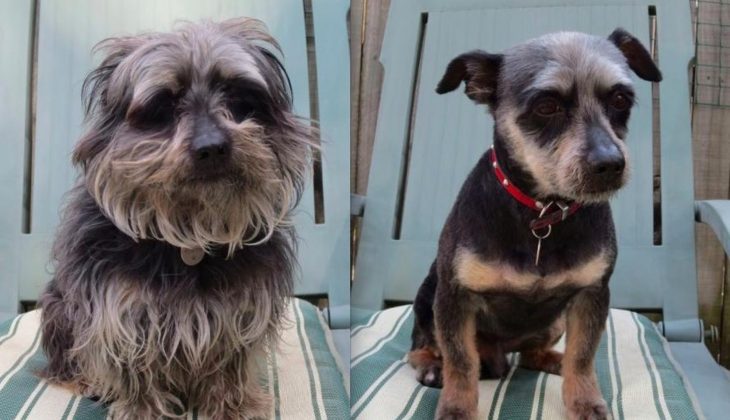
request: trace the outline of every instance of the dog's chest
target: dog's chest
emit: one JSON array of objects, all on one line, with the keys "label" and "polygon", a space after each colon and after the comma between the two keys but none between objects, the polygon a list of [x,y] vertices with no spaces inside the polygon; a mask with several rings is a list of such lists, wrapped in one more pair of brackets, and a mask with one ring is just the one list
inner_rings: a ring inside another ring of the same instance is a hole
[{"label": "dog's chest", "polygon": [[582,261],[560,270],[541,275],[536,272],[518,269],[507,263],[498,261],[488,261],[475,253],[465,248],[459,248],[454,259],[454,267],[455,279],[461,286],[476,292],[508,291],[521,292],[531,292],[541,290],[548,290],[566,286],[580,288],[598,284],[611,263],[606,252],[600,252]]}]

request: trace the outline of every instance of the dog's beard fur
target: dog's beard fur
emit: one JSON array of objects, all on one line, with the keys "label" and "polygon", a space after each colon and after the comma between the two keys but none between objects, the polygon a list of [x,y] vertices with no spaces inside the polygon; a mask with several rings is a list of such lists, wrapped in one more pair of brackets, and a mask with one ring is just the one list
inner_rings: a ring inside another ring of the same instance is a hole
[{"label": "dog's beard fur", "polygon": [[[289,219],[302,191],[310,161],[313,130],[293,114],[286,75],[278,60],[259,44],[278,47],[259,22],[246,18],[218,23],[188,24],[178,32],[108,40],[103,43],[108,55],[86,81],[88,130],[74,150],[74,162],[82,167],[83,175],[71,194],[54,245],[55,273],[39,300],[42,311],[42,344],[49,361],[44,377],[110,404],[110,416],[124,418],[177,417],[192,407],[212,418],[254,418],[268,415],[267,398],[259,388],[255,359],[274,344],[284,309],[292,293],[297,241]],[[230,142],[230,159],[224,171],[198,172],[190,148],[196,129],[196,115],[209,118]],[[130,109],[144,105],[149,89],[167,89],[181,95],[178,115],[153,129],[137,127]],[[228,76],[255,85],[252,95],[266,111],[237,118],[218,85]],[[204,248],[209,255],[198,265],[190,268],[181,261],[179,248]],[[169,69],[154,66],[168,66],[183,74],[171,79]],[[179,79],[197,85],[183,87]]]},{"label": "dog's beard fur", "polygon": [[[309,144],[307,134],[293,124],[287,134],[296,138],[273,139],[266,129],[254,121],[246,120],[240,124],[228,123],[227,130],[232,133],[232,160],[237,164],[232,173],[212,182],[191,178],[190,160],[186,158],[187,148],[186,140],[190,128],[180,124],[170,143],[154,136],[148,139],[124,139],[124,133],[118,134],[111,147],[89,163],[86,178],[87,187],[102,209],[120,230],[135,239],[157,239],[182,248],[202,248],[206,250],[217,244],[227,244],[229,256],[243,245],[255,245],[268,240],[278,226],[288,224],[291,207],[297,202],[308,163],[306,150],[302,147]],[[269,145],[273,140],[279,145],[275,152]],[[124,145],[132,143],[131,149]]]}]

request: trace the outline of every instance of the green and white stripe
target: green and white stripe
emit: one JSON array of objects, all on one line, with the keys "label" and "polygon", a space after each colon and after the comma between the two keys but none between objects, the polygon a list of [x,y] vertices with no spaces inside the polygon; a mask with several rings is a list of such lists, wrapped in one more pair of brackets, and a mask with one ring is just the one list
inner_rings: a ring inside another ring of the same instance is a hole
[{"label": "green and white stripe", "polygon": [[379,311],[374,314],[364,323],[363,324],[354,326],[351,330],[351,337],[354,337],[357,333],[366,328],[368,328],[372,326],[377,320],[379,316],[384,312],[380,311]]},{"label": "green and white stripe", "polygon": [[400,370],[405,369],[411,369],[406,362],[406,354],[410,346],[410,332],[413,327],[413,319],[411,307],[406,306],[384,311],[382,315],[368,328],[363,330],[351,339],[353,361],[358,359],[362,362],[352,364],[351,377],[351,398],[352,404],[351,413],[352,417],[360,416],[361,411],[370,405],[374,396],[382,393],[378,392],[381,386]]},{"label": "green and white stripe", "polygon": [[[409,305],[399,312],[394,310],[392,314],[398,316],[383,316],[381,320],[377,320],[374,324],[359,331],[357,331],[362,333],[352,338],[353,349],[351,352],[351,368],[353,368],[369,356],[377,352],[395,336],[413,310]],[[362,351],[355,351],[361,347],[355,347],[355,342],[365,341],[369,341],[376,336],[379,338],[370,346],[364,346]],[[384,330],[389,330],[388,334],[381,336],[379,333]]]},{"label": "green and white stripe", "polygon": [[[342,374],[333,351],[331,335],[318,309],[307,302],[294,299],[287,309],[286,315],[290,322],[285,323],[277,350],[271,353],[262,379],[273,397],[272,419],[341,419],[349,417],[349,401]],[[40,347],[40,311],[34,311],[22,315],[0,326],[0,419],[40,419],[44,420],[71,419],[78,420],[103,419],[107,417],[105,408],[91,400],[75,396],[67,390],[41,380],[34,374],[45,366],[46,360]],[[202,419],[196,412],[189,412],[187,419]]]},{"label": "green and white stripe", "polygon": [[479,392],[480,396],[484,395],[489,398],[480,398],[479,413],[488,412],[489,419],[499,419],[507,393],[507,391],[513,376],[517,370],[516,365],[517,357],[513,354],[510,359],[511,368],[506,377],[497,381],[481,381],[479,385]]},{"label": "green and white stripe", "polygon": [[18,328],[19,318],[15,317],[11,322],[3,324],[3,326],[0,330],[0,345],[6,341],[16,333]]},{"label": "green and white stripe", "polygon": [[[665,342],[648,319],[628,311],[612,310],[596,356],[595,365],[600,387],[614,419],[698,419],[682,379],[669,359],[664,346]],[[352,338],[353,361],[358,361],[352,372],[352,417],[359,419],[433,419],[440,390],[421,386],[417,381],[414,369],[407,364],[405,356],[410,347],[410,334],[414,319],[408,306],[385,310],[373,316]],[[562,377],[518,368],[518,355],[510,355],[512,367],[508,375],[500,380],[487,380],[479,382],[479,419],[563,419],[566,415],[562,400]],[[564,351],[565,341],[563,337],[554,348],[560,351]]]},{"label": "green and white stripe", "polygon": [[[336,365],[338,368],[339,372],[345,372],[345,367],[343,364],[344,362],[341,357],[335,345],[334,340],[332,334],[324,334],[324,339],[326,342],[328,351],[332,356]],[[345,399],[349,402],[350,387],[350,383],[349,378],[343,378],[346,394],[347,394]],[[327,331],[328,327],[324,318],[325,317],[317,317],[322,331]]]}]

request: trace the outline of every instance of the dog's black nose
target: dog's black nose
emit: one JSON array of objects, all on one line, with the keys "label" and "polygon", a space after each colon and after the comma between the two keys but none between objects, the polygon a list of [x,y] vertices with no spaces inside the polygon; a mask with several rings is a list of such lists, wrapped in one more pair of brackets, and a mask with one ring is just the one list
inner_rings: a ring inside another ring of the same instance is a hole
[{"label": "dog's black nose", "polygon": [[221,164],[227,160],[231,151],[231,146],[227,136],[215,123],[210,116],[201,116],[196,119],[195,124],[191,147],[191,151],[196,164],[200,165],[209,166]]},{"label": "dog's black nose", "polygon": [[604,178],[608,178],[613,177],[622,173],[625,167],[625,158],[618,146],[607,132],[600,127],[594,127],[590,130],[589,143],[589,150],[586,157],[586,163],[591,174]]},{"label": "dog's black nose", "polygon": [[215,141],[208,144],[200,145],[196,146],[194,152],[196,160],[201,161],[205,161],[207,160],[212,161],[225,159],[230,152],[230,146],[225,142]]},{"label": "dog's black nose", "polygon": [[622,154],[617,149],[618,153],[604,153],[602,152],[590,153],[587,160],[592,173],[599,176],[613,176],[622,173],[625,167],[625,160]]}]

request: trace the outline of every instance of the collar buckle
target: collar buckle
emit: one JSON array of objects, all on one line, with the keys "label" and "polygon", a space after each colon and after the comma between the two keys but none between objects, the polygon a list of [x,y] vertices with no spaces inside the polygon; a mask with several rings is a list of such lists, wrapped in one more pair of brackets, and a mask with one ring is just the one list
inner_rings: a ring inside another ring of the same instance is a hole
[{"label": "collar buckle", "polygon": [[570,206],[565,203],[561,201],[556,201],[555,203],[561,211],[562,213],[561,221],[563,221],[569,216]]},{"label": "collar buckle", "polygon": [[[538,217],[530,222],[531,229],[539,229],[565,220],[574,213],[581,207],[580,203],[574,202],[570,204],[563,201],[552,201],[546,204],[540,201],[536,200],[520,191],[515,185],[510,182],[498,164],[494,147],[492,146],[489,151],[489,160],[498,182],[502,185],[506,192],[523,205],[539,213]],[[553,204],[557,206],[558,210],[548,213]]]}]

